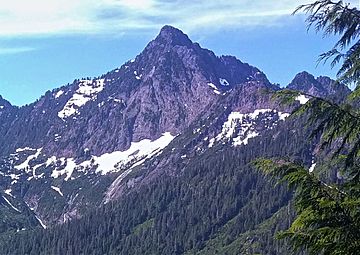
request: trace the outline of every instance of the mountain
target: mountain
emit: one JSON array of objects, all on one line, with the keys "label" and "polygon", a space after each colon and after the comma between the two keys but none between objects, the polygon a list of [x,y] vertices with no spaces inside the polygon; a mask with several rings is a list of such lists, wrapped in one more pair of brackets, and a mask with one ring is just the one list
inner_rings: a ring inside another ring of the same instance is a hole
[{"label": "mountain", "polygon": [[0,110],[4,111],[6,109],[10,107],[11,107],[11,106],[10,102],[9,102],[0,96]]},{"label": "mountain", "polygon": [[[213,52],[203,49],[197,44],[192,43],[180,30],[171,27],[165,26],[160,33],[144,50],[136,59],[98,78],[77,80],[70,84],[54,91],[47,93],[36,102],[23,109],[6,134],[1,139],[3,146],[1,151],[6,154],[10,153],[19,148],[31,146],[38,148],[42,147],[48,152],[67,157],[73,157],[86,148],[91,148],[91,153],[98,156],[108,151],[128,149],[132,142],[137,142],[143,139],[153,139],[158,138],[165,132],[176,134],[180,133],[222,94],[230,90],[236,85],[246,81],[257,80],[270,84],[265,75],[256,68],[250,66],[232,57],[216,57]],[[17,135],[28,131],[29,127],[34,127],[31,135]],[[96,128],[100,126],[105,128]]]},{"label": "mountain", "polygon": [[307,72],[303,71],[303,72],[297,74],[291,82],[287,87],[289,89],[300,91],[307,94],[317,97],[324,98],[331,100],[337,103],[344,101],[351,91],[348,87],[342,84],[337,84],[335,80],[325,76],[320,76],[316,78],[312,75]]},{"label": "mountain", "polygon": [[[4,114],[0,113],[0,165],[1,209],[9,221],[1,227],[0,245],[12,240],[3,250],[5,254],[64,254],[64,243],[71,247],[69,254],[190,254],[216,250],[220,247],[228,249],[245,238],[247,244],[241,248],[263,253],[268,248],[269,254],[286,253],[286,246],[281,252],[273,242],[268,241],[276,228],[287,226],[278,219],[290,216],[291,193],[283,187],[275,188],[250,166],[251,161],[260,156],[284,156],[303,161],[310,167],[315,157],[316,142],[305,139],[310,131],[305,128],[306,116],[290,116],[313,96],[331,97],[335,90],[343,91],[341,87],[336,87],[328,77],[315,78],[307,73],[298,74],[287,88],[297,90],[286,105],[282,99],[282,89],[270,82],[262,71],[231,56],[218,56],[190,40],[181,30],[166,25],[136,58],[113,70],[96,78],[83,78],[48,92],[32,104],[17,108],[4,101]],[[270,234],[264,229],[263,224],[271,224]],[[112,240],[105,246],[98,240]],[[39,231],[39,227],[51,229]],[[14,215],[20,219],[13,222]],[[339,103],[345,97],[338,97]],[[42,243],[38,248],[34,243]]]},{"label": "mountain", "polygon": [[[227,110],[255,111],[259,107],[273,104],[264,102],[269,100],[269,95],[256,95],[255,90],[278,89],[270,83],[261,71],[230,56],[218,57],[212,52],[200,47],[179,30],[165,25],[156,38],[147,45],[142,53],[119,68],[97,78],[76,80],[72,83],[47,93],[34,103],[21,108],[2,131],[2,152],[13,165],[7,171],[7,188],[14,180],[23,179],[37,183],[23,195],[28,204],[36,210],[44,210],[37,204],[43,200],[48,201],[51,194],[45,192],[38,199],[40,182],[47,190],[60,185],[45,184],[49,178],[56,183],[63,178],[62,190],[67,187],[71,178],[76,183],[78,178],[91,173],[96,180],[99,175],[105,175],[101,193],[105,193],[106,185],[121,173],[121,178],[129,173],[133,166],[140,164],[146,159],[156,154],[178,135],[182,133],[195,121],[210,114],[212,108],[219,108],[218,101],[230,94]],[[74,191],[83,184],[71,184],[68,197],[59,206],[53,205],[56,216],[46,211],[38,211],[46,221],[64,221],[79,214],[77,205],[62,212],[59,208],[65,206],[67,200],[80,194]],[[95,205],[101,203],[103,197],[97,196]],[[114,196],[113,186],[107,195]],[[90,201],[80,202],[84,207]],[[262,104],[257,97],[264,98]]]}]

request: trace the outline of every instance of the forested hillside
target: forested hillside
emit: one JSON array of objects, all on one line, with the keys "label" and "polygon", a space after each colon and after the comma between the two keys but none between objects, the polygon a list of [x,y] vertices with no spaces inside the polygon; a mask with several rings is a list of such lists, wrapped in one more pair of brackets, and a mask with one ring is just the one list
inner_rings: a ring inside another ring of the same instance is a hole
[{"label": "forested hillside", "polygon": [[17,234],[1,245],[5,254],[170,254],[286,254],[286,245],[278,243],[273,236],[278,229],[289,227],[292,218],[291,199],[291,192],[282,186],[274,188],[271,182],[252,167],[251,161],[260,155],[265,156],[288,156],[294,159],[310,161],[310,145],[300,121],[297,119],[267,133],[259,139],[253,139],[247,146],[235,149],[224,146],[216,146],[189,164],[179,176],[165,176],[116,201],[87,214],[81,219],[47,230],[36,230]]},{"label": "forested hillside", "polygon": [[[113,70],[94,78],[82,78],[47,92],[36,101],[26,106],[17,107],[0,97],[0,255],[31,255],[64,254],[71,255],[126,254],[223,255],[283,255],[291,254],[356,255],[360,246],[359,180],[360,131],[359,102],[359,40],[344,54],[340,53],[358,37],[360,16],[359,11],[340,2],[321,0],[311,4],[298,7],[309,13],[308,24],[328,34],[342,35],[339,42],[328,52],[320,56],[324,60],[334,56],[333,65],[344,60],[336,80],[323,76],[316,77],[305,71],[298,73],[288,85],[273,84],[261,70],[232,56],[220,56],[194,42],[179,29],[166,25],[138,56]],[[358,86],[353,92],[346,86],[351,81]]]}]

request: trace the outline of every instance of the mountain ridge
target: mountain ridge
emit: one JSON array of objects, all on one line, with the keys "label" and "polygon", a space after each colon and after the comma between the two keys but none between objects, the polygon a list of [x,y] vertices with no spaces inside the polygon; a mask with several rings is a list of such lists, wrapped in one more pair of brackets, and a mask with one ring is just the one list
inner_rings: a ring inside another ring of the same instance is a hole
[{"label": "mountain ridge", "polygon": [[[105,122],[106,126],[110,124],[115,132],[126,133],[117,143],[121,146],[113,149],[123,149],[129,146],[132,141],[138,141],[145,138],[158,138],[162,133],[169,131],[174,134],[179,132],[192,121],[194,120],[202,109],[197,109],[199,105],[205,109],[206,105],[211,103],[218,95],[227,91],[237,84],[251,80],[261,80],[271,86],[265,75],[259,70],[232,57],[216,57],[213,52],[203,49],[197,44],[193,44],[188,37],[179,30],[166,25],[157,37],[146,46],[143,52],[136,57],[134,61],[129,61],[119,68],[93,79],[76,80],[71,84],[47,93],[34,103],[20,108],[20,112],[26,112],[26,116],[17,119],[18,123],[13,124],[13,134],[3,134],[8,144],[16,142],[15,133],[23,132],[19,127],[26,123],[30,122],[32,126],[37,126],[40,121],[42,127],[47,118],[52,117],[52,126],[49,131],[40,128],[35,140],[39,142],[37,148],[50,140],[43,138],[47,135],[55,136],[60,133],[65,125],[83,121],[81,114],[82,108],[86,111],[97,111],[111,104],[117,109],[124,112],[130,122],[121,124],[122,128],[114,126],[114,122]],[[61,149],[66,156],[74,155],[80,148],[69,141],[64,141],[71,144],[66,148]],[[8,153],[17,148],[28,146],[29,140],[16,143],[8,150],[1,148],[4,152]],[[164,124],[149,122],[143,117],[138,114],[149,115],[152,119],[156,118]],[[104,112],[105,116],[93,121],[100,124],[105,117],[109,119],[109,113]],[[201,96],[209,100],[200,104],[198,100]],[[164,116],[161,111],[170,113],[175,106],[177,108],[168,116]],[[179,115],[179,119],[173,120],[172,116],[181,112],[185,113]],[[140,125],[149,127],[142,130],[136,127]],[[63,134],[68,137],[75,138],[73,134]],[[164,45],[163,37],[170,39]],[[36,120],[26,117],[37,115]],[[167,92],[168,99],[161,98]],[[87,146],[93,146],[93,142],[89,141]],[[172,41],[172,36],[180,41]],[[169,66],[173,66],[173,70],[168,70]],[[160,130],[165,125],[167,130]],[[173,49],[168,52],[167,46]],[[184,86],[184,84],[192,85],[190,87]],[[113,150],[109,146],[106,150]],[[173,73],[171,77],[166,74]],[[142,63],[148,63],[144,67]],[[182,41],[187,41],[184,45]],[[144,105],[148,105],[145,110]],[[128,106],[134,108],[130,110]],[[169,100],[173,101],[170,105]]]},{"label": "mountain ridge", "polygon": [[334,80],[326,76],[320,76],[316,78],[311,74],[305,71],[303,71],[297,74],[296,74],[292,81],[288,84],[286,88],[295,90],[303,92],[313,96],[325,98],[329,99],[334,102],[339,103],[345,100],[347,96],[351,93],[351,90],[346,86],[340,83],[339,84]]},{"label": "mountain ridge", "polygon": [[[14,207],[25,208],[27,213],[38,219],[38,225],[51,226],[63,224],[81,217],[90,211],[137,192],[166,178],[180,177],[193,164],[203,157],[226,150],[231,155],[249,144],[260,153],[257,144],[266,144],[267,147],[284,136],[292,137],[299,146],[293,148],[293,157],[304,159],[307,164],[312,160],[312,148],[303,141],[293,137],[292,131],[300,133],[299,138],[304,137],[301,124],[291,131],[285,128],[294,124],[290,114],[312,98],[305,94],[311,94],[313,87],[323,87],[332,81],[328,78],[311,79],[311,75],[304,73],[297,76],[298,81],[287,88],[296,88],[292,102],[285,105],[275,95],[283,90],[270,82],[262,71],[231,56],[216,56],[212,51],[202,48],[179,30],[166,25],[136,58],[109,72],[94,78],[77,79],[72,83],[47,92],[34,103],[18,108],[9,107],[6,115],[0,115],[0,166],[2,194]],[[255,156],[250,151],[246,158],[237,159],[243,163]],[[332,93],[322,94],[313,96],[327,96]],[[284,148],[276,148],[284,154]]]}]

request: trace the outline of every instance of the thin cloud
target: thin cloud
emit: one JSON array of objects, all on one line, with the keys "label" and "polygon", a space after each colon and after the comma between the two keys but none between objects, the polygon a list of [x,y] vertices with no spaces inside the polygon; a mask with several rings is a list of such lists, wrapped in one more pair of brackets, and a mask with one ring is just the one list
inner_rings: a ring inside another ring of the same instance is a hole
[{"label": "thin cloud", "polygon": [[173,24],[189,32],[206,28],[219,29],[230,27],[247,27],[281,25],[281,18],[289,16],[298,5],[303,4],[304,0],[232,0],[181,0],[63,0],[34,0],[30,1],[16,0],[9,1],[0,0],[0,37],[47,36],[73,34],[115,34],[128,31],[149,30],[157,29],[164,24]]},{"label": "thin cloud", "polygon": [[0,55],[9,55],[22,53],[27,52],[34,51],[35,49],[36,48],[28,47],[0,47]]}]

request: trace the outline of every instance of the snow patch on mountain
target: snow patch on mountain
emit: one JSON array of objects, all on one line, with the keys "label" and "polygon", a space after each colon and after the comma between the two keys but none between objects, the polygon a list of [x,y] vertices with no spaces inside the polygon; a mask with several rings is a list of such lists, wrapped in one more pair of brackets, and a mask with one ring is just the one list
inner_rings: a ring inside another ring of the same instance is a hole
[{"label": "snow patch on mountain", "polygon": [[89,159],[80,163],[76,163],[74,158],[58,158],[55,156],[48,158],[44,164],[46,167],[53,166],[51,177],[56,178],[66,175],[64,180],[67,181],[72,177],[74,171],[85,172],[85,173],[94,168],[96,173],[103,175],[107,174],[111,172],[116,172],[125,170],[127,171],[141,164],[150,158],[161,152],[174,138],[168,131],[159,138],[152,141],[149,139],[144,139],[138,142],[132,142],[130,148],[124,151],[115,151],[110,153],[106,153],[99,156],[93,156]]},{"label": "snow patch on mountain", "polygon": [[213,89],[214,93],[220,95],[221,93],[218,89],[216,85],[210,82],[209,81],[208,86],[211,87]]},{"label": "snow patch on mountain", "polygon": [[2,196],[2,197],[7,203],[11,208],[18,212],[22,212],[20,210],[11,204],[11,203],[6,197]]},{"label": "snow patch on mountain", "polygon": [[315,163],[313,159],[312,161],[312,164],[309,169],[310,174],[312,172],[313,172],[316,166],[316,161]]},{"label": "snow patch on mountain", "polygon": [[60,96],[64,94],[64,91],[60,90],[54,95],[55,100],[56,99],[60,97]]},{"label": "snow patch on mountain", "polygon": [[5,175],[3,176],[10,177],[11,181],[12,180],[11,184],[13,185],[13,184],[17,183],[18,179],[19,181],[20,175],[12,174],[8,175]]},{"label": "snow patch on mountain", "polygon": [[237,137],[233,138],[233,145],[235,146],[244,145],[248,144],[248,140],[255,137],[259,136],[259,133],[255,131],[249,130],[248,130],[246,135],[243,134],[247,131],[245,130],[241,130],[242,134]]},{"label": "snow patch on mountain", "polygon": [[97,165],[96,173],[106,174],[115,171],[120,170],[124,167],[129,166],[134,167],[139,164],[138,162],[151,157],[158,153],[170,143],[174,138],[169,132],[165,132],[161,137],[156,140],[152,141],[148,139],[145,139],[138,142],[133,142],[128,150],[124,151],[115,151],[111,153],[106,153],[100,156],[93,156],[91,159],[80,164],[80,166],[87,167]]},{"label": "snow patch on mountain", "polygon": [[302,105],[307,103],[310,99],[311,98],[306,96],[302,94],[298,96],[294,99],[297,101],[299,101],[300,105],[301,103]]},{"label": "snow patch on mountain", "polygon": [[[66,166],[61,169],[60,170],[56,168],[54,169],[50,177],[57,178],[61,176],[66,175],[65,179],[63,180],[67,181],[70,179],[73,173],[73,172],[77,166],[73,158],[60,158],[61,166]],[[56,157],[55,158],[54,156],[50,158],[50,160],[48,159],[47,163],[50,165],[56,162],[57,162]]]},{"label": "snow patch on mountain", "polygon": [[60,189],[61,188],[59,188],[55,186],[51,186],[51,188],[62,196],[63,196],[63,194]]},{"label": "snow patch on mountain", "polygon": [[79,113],[78,109],[83,106],[88,102],[92,100],[96,99],[98,93],[102,91],[104,89],[104,85],[105,85],[104,79],[99,79],[95,80],[81,80],[79,83],[78,88],[73,95],[67,102],[64,107],[59,113],[58,111],[58,117],[64,120],[69,117],[73,115],[78,115]]},{"label": "snow patch on mountain", "polygon": [[282,121],[291,114],[287,113],[279,112],[272,109],[258,109],[251,113],[232,112],[228,115],[228,119],[224,123],[221,131],[217,136],[210,139],[208,147],[213,147],[215,143],[224,140],[231,141],[234,146],[244,145],[248,144],[249,139],[259,136],[261,131],[260,125],[262,121],[262,125],[267,129],[272,129],[276,125],[278,121]]},{"label": "snow patch on mountain", "polygon": [[[42,150],[42,148],[36,149],[36,152],[33,154],[28,156],[26,160],[20,164],[13,167],[16,169],[19,170],[26,170],[30,168],[30,167],[29,163],[33,160],[37,158],[40,154]],[[20,149],[15,150],[17,151]]]},{"label": "snow patch on mountain", "polygon": [[138,80],[140,80],[142,76],[141,73],[139,76],[137,72],[138,71],[134,71],[135,78]]},{"label": "snow patch on mountain", "polygon": [[12,192],[12,189],[8,189],[4,190],[4,193],[12,197],[14,197],[11,192]]},{"label": "snow patch on mountain", "polygon": [[29,150],[33,151],[37,150],[29,147],[25,147],[23,148],[18,148],[14,151],[17,153],[27,151],[31,151]]},{"label": "snow patch on mountain", "polygon": [[42,227],[44,229],[48,228],[47,227],[39,217],[35,214],[35,217],[38,221]]},{"label": "snow patch on mountain", "polygon": [[54,141],[57,142],[61,139],[62,136],[58,134],[55,134],[54,137]]},{"label": "snow patch on mountain", "polygon": [[222,78],[220,78],[219,81],[222,86],[229,86],[230,84],[226,79]]}]

